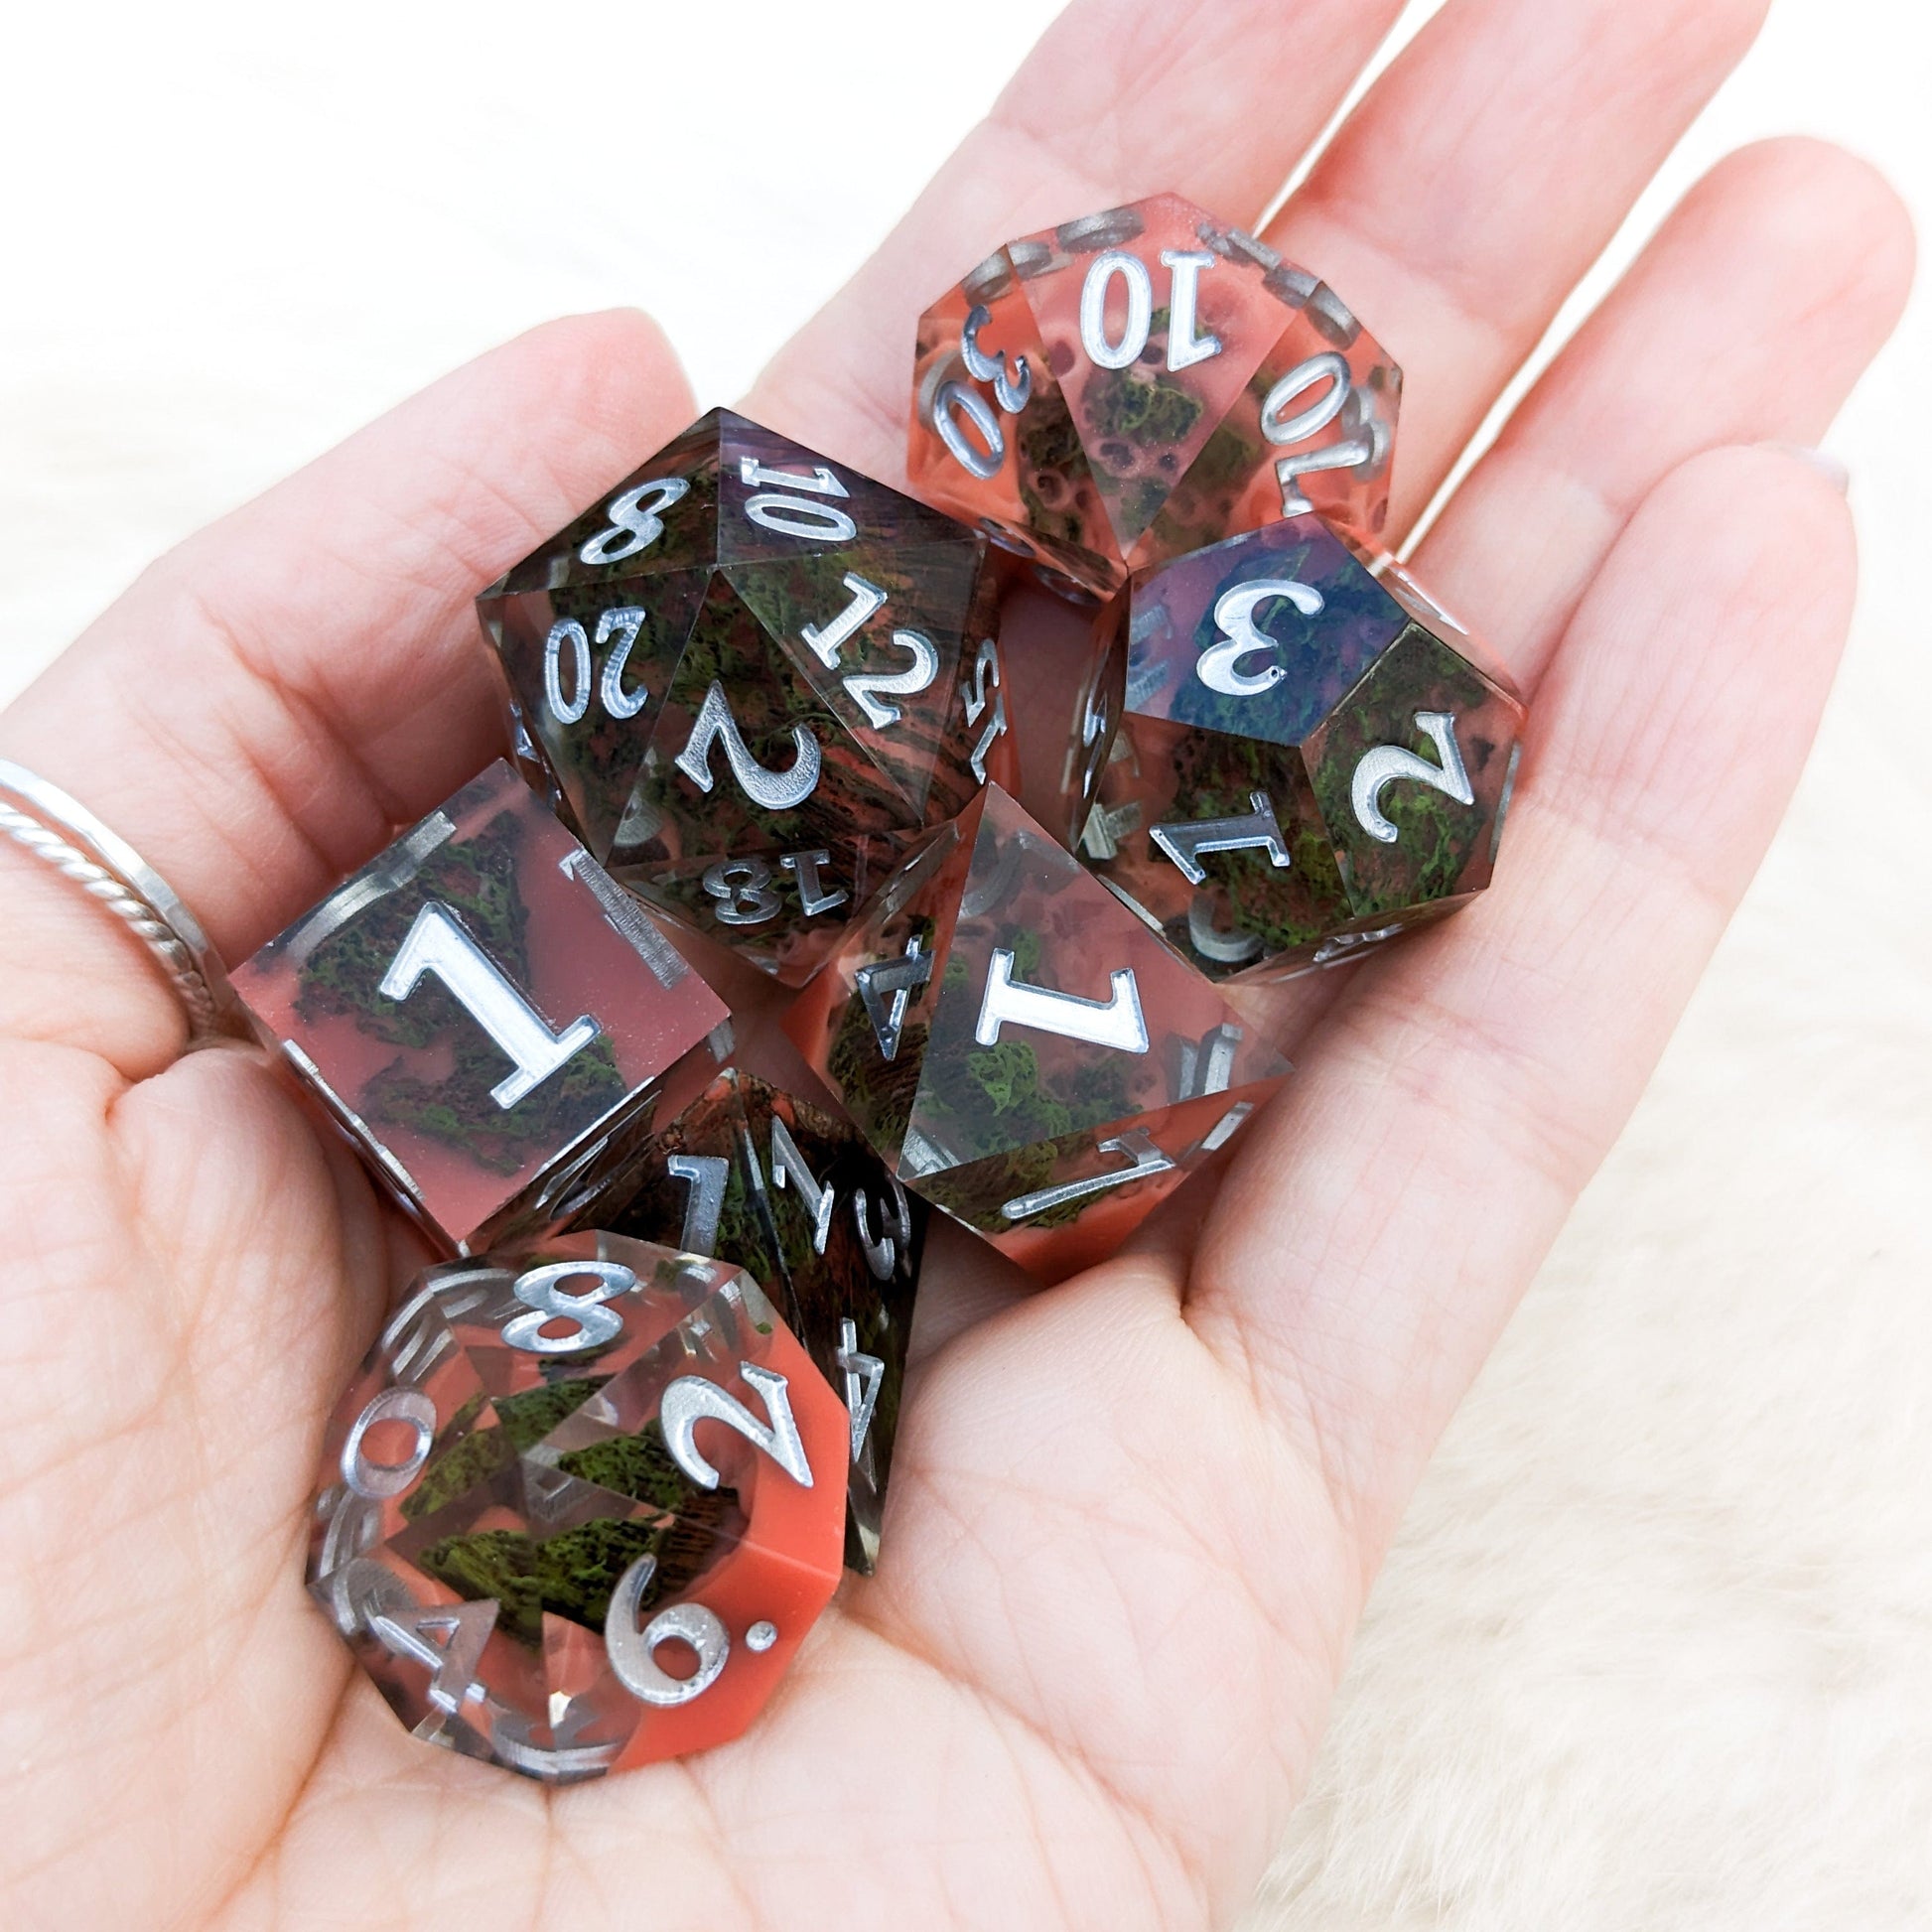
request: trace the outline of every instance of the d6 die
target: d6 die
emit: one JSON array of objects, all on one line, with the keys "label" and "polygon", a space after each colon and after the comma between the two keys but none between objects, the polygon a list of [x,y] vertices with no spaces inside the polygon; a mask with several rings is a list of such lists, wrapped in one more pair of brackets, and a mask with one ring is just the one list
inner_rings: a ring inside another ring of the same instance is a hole
[{"label": "d6 die", "polygon": [[1089,709],[1091,810],[1075,812],[1082,860],[1210,977],[1271,978],[1335,961],[1464,902],[1490,881],[1519,754],[1524,708],[1498,674],[1478,667],[1478,646],[1398,570],[1375,575],[1318,517],[1283,520],[1138,574],[1101,621],[1103,648]]},{"label": "d6 die", "polygon": [[232,981],[268,1044],[294,1068],[401,1205],[446,1248],[463,1249],[564,1218],[632,1151],[659,1099],[691,1092],[712,1076],[727,1011],[633,900],[613,883],[504,762],[496,762],[235,971]]},{"label": "d6 die", "polygon": [[850,1123],[733,1067],[655,1134],[636,1167],[597,1209],[601,1223],[618,1233],[665,1243],[741,1265],[761,1282],[851,1414],[851,1441],[846,1561],[864,1575],[875,1569],[927,1211],[885,1168]]},{"label": "d6 die", "polygon": [[1228,1142],[1289,1069],[1205,981],[994,785],[904,867],[790,1009],[786,1029],[899,1179],[1048,1281],[1102,1257],[1191,1171]]},{"label": "d6 die", "polygon": [[983,537],[919,503],[726,410],[698,421],[479,598],[479,612],[507,679],[520,746],[594,855],[653,902],[796,985],[894,863],[907,836],[956,812],[984,778],[1012,770],[995,636],[997,588]]},{"label": "d6 die", "polygon": [[602,1233],[580,1233],[429,1270],[384,1331],[331,1420],[313,1516],[309,1586],[403,1723],[418,1736],[551,1783],[721,1743],[752,1722],[837,1585],[844,1507],[846,1412],[758,1286],[738,1269]]},{"label": "d6 die", "polygon": [[1401,372],[1332,291],[1255,239],[1170,194],[1011,241],[926,312],[919,327],[908,474],[924,495],[1098,594],[1113,590],[1129,571],[1280,516],[1317,509],[1366,541],[1384,524]]}]

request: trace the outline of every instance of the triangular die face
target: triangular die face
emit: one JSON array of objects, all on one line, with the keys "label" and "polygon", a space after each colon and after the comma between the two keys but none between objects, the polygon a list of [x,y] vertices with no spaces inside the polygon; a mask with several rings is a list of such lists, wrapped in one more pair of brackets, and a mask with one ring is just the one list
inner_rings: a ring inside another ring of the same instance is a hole
[{"label": "triangular die face", "polygon": [[803,550],[728,572],[737,590],[861,750],[893,785],[913,820],[924,818],[936,771],[953,760],[959,733],[953,718],[962,646],[982,573],[982,544],[965,539],[907,548],[871,545],[810,555]]},{"label": "triangular die face", "polygon": [[1080,843],[1087,864],[1167,937],[1175,950],[1213,980],[1280,970],[1283,957],[1304,958],[1352,914],[1298,750],[1132,713],[1123,720]]},{"label": "triangular die face", "polygon": [[717,556],[727,566],[790,557],[851,545],[889,546],[972,541],[950,518],[839,463],[731,412],[722,412],[717,484]]},{"label": "triangular die face", "polygon": [[726,572],[715,576],[672,680],[635,796],[642,821],[622,831],[613,861],[623,866],[750,850],[811,851],[855,835],[910,831],[919,822],[895,784],[854,739],[794,660],[745,604]]},{"label": "triangular die face", "polygon": [[[919,325],[909,457],[913,486],[992,532],[1003,545],[1022,549],[1084,583],[1117,579],[1121,566],[1113,533],[1011,252],[1004,249],[926,311]],[[1003,407],[995,380],[974,377],[962,355],[965,323],[978,305],[989,310],[974,346],[1026,389],[1027,400],[1016,413]]]},{"label": "triangular die face", "polygon": [[1130,594],[1126,711],[1289,747],[1299,746],[1322,722],[1406,625],[1405,614],[1338,537],[1314,516],[1268,524],[1137,575]]},{"label": "triangular die face", "polygon": [[[1193,464],[1279,334],[1279,320],[1256,278],[1208,242],[1222,233],[1203,211],[1175,196],[1161,196],[1033,237],[1014,247],[1053,245],[1066,256],[1064,265],[1034,276],[1025,286],[1048,359],[1061,372],[1060,385],[1120,553],[1129,563],[1182,474]],[[1138,262],[1139,274],[1095,267],[1107,257]],[[1190,328],[1182,311],[1190,294],[1194,312]],[[1118,368],[1106,361],[1131,353]]]},{"label": "triangular die face", "polygon": [[866,904],[914,840],[915,834],[897,832],[828,840],[809,850],[737,851],[726,855],[701,854],[689,860],[623,867],[615,876],[659,911],[734,952],[787,987],[801,987],[830,955],[857,909]]},{"label": "triangular die face", "polygon": [[[696,1246],[731,1259],[775,1292],[780,1284],[779,1259],[766,1214],[760,1209],[744,1154],[753,1133],[741,1092],[742,1075],[729,1067],[653,1138],[647,1162],[626,1181],[622,1206],[608,1221],[614,1232],[679,1247]],[[673,1164],[724,1162],[723,1173],[673,1173]],[[714,1200],[707,1191],[707,1181],[720,1188]]]},{"label": "triangular die face", "polygon": [[510,570],[485,596],[608,585],[621,580],[664,571],[707,567],[716,562],[720,411],[711,411],[603,493],[579,515]]},{"label": "triangular die face", "polygon": [[[918,1087],[925,1044],[942,988],[951,933],[971,858],[973,840],[987,793],[982,792],[957,819],[940,828],[897,873],[833,955],[802,991],[786,1016],[784,1028],[874,1148],[901,1173],[909,1172],[903,1143]],[[915,1168],[926,1158],[914,1149],[909,1157]]]},{"label": "triangular die face", "polygon": [[1122,1121],[1171,1102],[1169,1066],[1175,1042],[1194,1041],[1222,1027],[1239,1029],[1229,1085],[1279,1073],[1281,1060],[1247,1031],[1219,994],[998,788],[989,786],[958,907],[906,1143],[933,1151],[928,1173]]},{"label": "triangular die face", "polygon": [[[1234,1139],[1288,1071],[1281,1070],[1237,1088],[1202,1093],[1124,1121],[1109,1123],[947,1171],[922,1182],[922,1191],[935,1205],[981,1234],[1028,1269],[1051,1280],[1114,1254],[1127,1234],[1193,1170]],[[1197,1081],[1223,1076],[1239,1045],[1228,1033],[1211,1033],[1189,1046],[1193,1059],[1183,1060]]]},{"label": "triangular die face", "polygon": [[707,570],[661,571],[600,585],[577,585],[554,591],[532,591],[502,598],[489,615],[505,676],[524,724],[540,746],[585,843],[600,862],[609,857],[646,753],[656,718],[711,576]]}]

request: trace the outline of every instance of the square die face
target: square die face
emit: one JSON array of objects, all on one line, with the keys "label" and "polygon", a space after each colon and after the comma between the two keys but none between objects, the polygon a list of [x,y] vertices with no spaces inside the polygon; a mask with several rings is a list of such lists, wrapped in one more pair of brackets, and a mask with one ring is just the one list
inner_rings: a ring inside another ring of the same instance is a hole
[{"label": "square die face", "polygon": [[404,1204],[453,1246],[461,1246],[590,1138],[637,1103],[656,1080],[727,1018],[725,1007],[502,761],[496,762],[258,953],[232,976],[262,1031],[317,1090]]}]

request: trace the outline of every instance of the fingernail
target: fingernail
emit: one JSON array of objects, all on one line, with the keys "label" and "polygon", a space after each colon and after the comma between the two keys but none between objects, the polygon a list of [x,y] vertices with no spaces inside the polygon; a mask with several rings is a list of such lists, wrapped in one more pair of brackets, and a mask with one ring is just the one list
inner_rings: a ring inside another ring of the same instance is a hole
[{"label": "fingernail", "polygon": [[1851,478],[1848,467],[1836,457],[1819,448],[1790,442],[1772,441],[1762,446],[1803,463],[1832,483],[1841,495],[1849,495]]}]

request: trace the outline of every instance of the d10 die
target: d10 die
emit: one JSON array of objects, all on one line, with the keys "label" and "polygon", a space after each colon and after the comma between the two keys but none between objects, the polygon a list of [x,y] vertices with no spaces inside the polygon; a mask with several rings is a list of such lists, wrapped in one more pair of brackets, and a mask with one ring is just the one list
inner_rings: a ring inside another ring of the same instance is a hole
[{"label": "d10 die", "polygon": [[232,975],[265,1039],[299,1074],[401,1205],[447,1248],[464,1249],[565,1218],[635,1149],[655,1104],[684,1096],[713,1076],[718,1055],[711,1038],[729,1014],[630,897],[620,890],[501,760],[409,831]]},{"label": "d10 die", "polygon": [[994,628],[997,592],[984,538],[917,502],[727,411],[711,411],[479,598],[479,611],[507,678],[520,745],[596,857],[651,900],[796,984],[859,906],[869,881],[897,862],[897,839],[955,813],[984,778],[1012,770]]},{"label": "d10 die", "polygon": [[756,1716],[839,1581],[848,1424],[844,1409],[756,1283],[735,1268],[605,1234],[583,1232],[428,1270],[371,1352],[331,1420],[313,1520],[309,1585],[400,1719],[419,1736],[547,1781],[568,1781],[708,1746],[738,1735]]},{"label": "d10 die", "polygon": [[736,1069],[729,1069],[671,1123],[658,1129],[632,1175],[597,1210],[602,1223],[618,1233],[664,1243],[740,1265],[761,1282],[832,1386],[847,1401],[851,1427],[846,1562],[864,1575],[876,1564],[927,1210],[883,1166],[851,1124]]},{"label": "d10 die", "polygon": [[787,1014],[786,1028],[901,1181],[1049,1281],[1102,1257],[1196,1166],[1228,1141],[1289,1069],[1193,969],[1092,878],[999,787],[989,787],[894,880]]},{"label": "d10 die", "polygon": [[1477,646],[1397,569],[1376,577],[1318,517],[1279,522],[1138,574],[1101,622],[1107,645],[1088,710],[1089,735],[1107,754],[1094,760],[1079,853],[1092,869],[1210,977],[1270,978],[1332,962],[1461,903],[1489,883],[1516,767],[1525,711],[1513,691],[1470,659]]},{"label": "d10 die", "polygon": [[1111,592],[1131,570],[1281,516],[1316,509],[1365,540],[1384,524],[1401,372],[1328,287],[1176,196],[1164,195],[1010,242],[925,313],[919,326],[908,474],[927,498],[996,533],[1093,592]]}]

